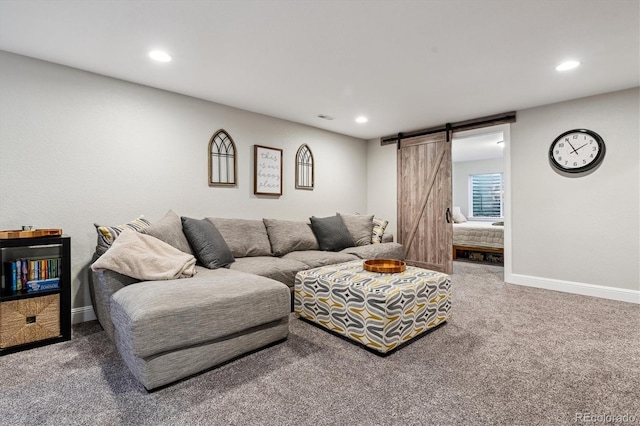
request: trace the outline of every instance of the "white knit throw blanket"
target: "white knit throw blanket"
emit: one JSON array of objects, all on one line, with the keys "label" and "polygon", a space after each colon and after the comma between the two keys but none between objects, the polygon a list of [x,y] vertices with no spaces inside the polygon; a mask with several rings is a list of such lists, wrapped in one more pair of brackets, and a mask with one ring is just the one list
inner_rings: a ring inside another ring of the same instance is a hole
[{"label": "white knit throw blanket", "polygon": [[165,280],[190,277],[195,274],[195,266],[196,260],[194,256],[183,252],[164,242],[154,237],[131,230],[124,230],[113,242],[110,248],[99,258],[95,261],[91,267],[94,271],[100,269],[108,269],[141,280]]}]

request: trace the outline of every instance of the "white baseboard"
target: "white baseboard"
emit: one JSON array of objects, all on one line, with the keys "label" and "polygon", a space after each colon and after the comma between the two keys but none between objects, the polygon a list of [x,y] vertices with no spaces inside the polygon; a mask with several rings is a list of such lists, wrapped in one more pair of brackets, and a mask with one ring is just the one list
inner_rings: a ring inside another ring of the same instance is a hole
[{"label": "white baseboard", "polygon": [[543,278],[517,274],[509,274],[505,273],[505,282],[512,284],[539,288],[601,298],[632,303],[640,304],[640,290],[632,290],[589,284]]},{"label": "white baseboard", "polygon": [[98,319],[97,318],[94,311],[92,306],[86,306],[84,307],[76,308],[72,308],[71,316],[72,324],[74,324],[94,320]]}]

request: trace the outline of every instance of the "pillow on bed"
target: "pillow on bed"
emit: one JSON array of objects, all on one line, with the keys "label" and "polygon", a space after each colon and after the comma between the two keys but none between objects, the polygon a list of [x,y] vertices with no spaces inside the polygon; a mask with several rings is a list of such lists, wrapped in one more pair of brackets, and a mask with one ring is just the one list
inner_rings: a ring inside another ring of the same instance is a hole
[{"label": "pillow on bed", "polygon": [[461,223],[468,222],[466,218],[462,213],[460,209],[460,207],[454,207],[453,210],[453,219],[454,223]]}]

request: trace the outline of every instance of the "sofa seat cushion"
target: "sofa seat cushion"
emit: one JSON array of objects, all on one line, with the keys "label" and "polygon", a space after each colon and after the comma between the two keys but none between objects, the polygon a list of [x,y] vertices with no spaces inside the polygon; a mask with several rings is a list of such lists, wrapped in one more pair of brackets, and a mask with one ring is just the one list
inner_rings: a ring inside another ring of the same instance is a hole
[{"label": "sofa seat cushion", "polygon": [[187,279],[159,281],[147,281],[129,285],[113,294],[110,306],[112,319],[115,329],[116,339],[122,341],[136,356],[144,358],[165,352],[205,343],[287,317],[290,311],[290,290],[282,283],[263,277],[226,269],[208,270],[200,267],[194,277]]},{"label": "sofa seat cushion", "polygon": [[346,262],[358,259],[358,257],[354,255],[342,252],[331,252],[314,250],[312,251],[298,251],[289,253],[282,258],[285,259],[293,260],[304,263],[310,268],[314,268],[334,264]]},{"label": "sofa seat cushion", "polygon": [[271,246],[265,225],[262,220],[233,219],[221,218],[206,218],[214,224],[226,242],[235,258],[258,256],[271,256]]},{"label": "sofa seat cushion", "polygon": [[402,245],[398,243],[389,242],[387,243],[372,244],[363,246],[352,247],[344,249],[339,253],[354,255],[362,259],[389,259],[404,260],[404,249]]},{"label": "sofa seat cushion", "polygon": [[229,267],[233,270],[254,274],[273,279],[287,285],[288,287],[293,288],[295,280],[295,276],[299,271],[309,269],[306,264],[295,260],[273,257],[247,257],[243,258],[239,258]]}]

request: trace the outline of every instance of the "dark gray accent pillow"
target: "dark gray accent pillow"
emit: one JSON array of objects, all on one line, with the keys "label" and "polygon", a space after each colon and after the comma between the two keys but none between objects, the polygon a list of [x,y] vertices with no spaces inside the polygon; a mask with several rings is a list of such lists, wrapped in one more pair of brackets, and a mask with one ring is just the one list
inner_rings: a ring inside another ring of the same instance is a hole
[{"label": "dark gray accent pillow", "polygon": [[210,269],[215,269],[229,265],[235,261],[231,251],[220,233],[211,221],[204,219],[200,220],[186,217],[181,218],[184,233],[192,249],[198,260],[206,267]]},{"label": "dark gray accent pillow", "polygon": [[312,229],[318,241],[321,250],[326,251],[339,251],[345,248],[356,246],[351,235],[342,218],[338,215],[324,218],[317,218],[313,216],[310,219]]}]

